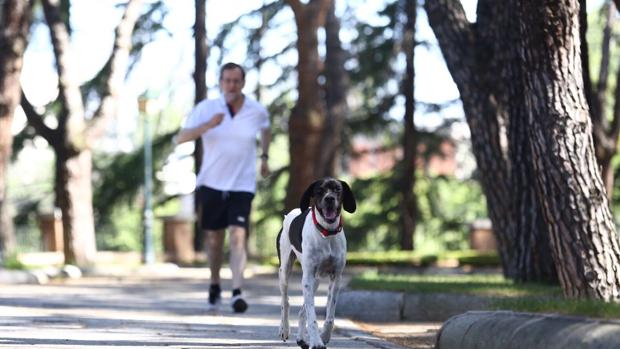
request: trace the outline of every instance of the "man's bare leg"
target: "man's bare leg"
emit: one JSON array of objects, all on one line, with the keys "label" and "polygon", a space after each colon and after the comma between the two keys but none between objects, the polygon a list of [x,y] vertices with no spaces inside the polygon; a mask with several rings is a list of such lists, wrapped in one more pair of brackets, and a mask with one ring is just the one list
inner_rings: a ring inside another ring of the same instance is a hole
[{"label": "man's bare leg", "polygon": [[243,287],[243,275],[247,260],[247,256],[245,240],[246,238],[246,229],[242,226],[230,226],[230,266],[232,273],[232,288],[237,289]]},{"label": "man's bare leg", "polygon": [[209,267],[211,272],[211,284],[209,290],[209,310],[217,310],[219,304],[221,300],[220,271],[222,265],[223,257],[224,229],[219,230],[207,230],[207,255],[209,263]]},{"label": "man's bare leg", "polygon": [[224,228],[219,230],[207,230],[207,255],[210,269],[211,273],[211,284],[220,284],[220,270],[222,265],[223,259],[224,237]]},{"label": "man's bare leg", "polygon": [[246,238],[246,228],[239,226],[230,226],[230,242],[229,240],[230,248],[230,266],[232,273],[232,285],[233,291],[232,306],[235,312],[240,313],[245,312],[248,306],[241,294],[241,288],[243,285],[243,275],[247,260],[246,246],[245,242]]}]

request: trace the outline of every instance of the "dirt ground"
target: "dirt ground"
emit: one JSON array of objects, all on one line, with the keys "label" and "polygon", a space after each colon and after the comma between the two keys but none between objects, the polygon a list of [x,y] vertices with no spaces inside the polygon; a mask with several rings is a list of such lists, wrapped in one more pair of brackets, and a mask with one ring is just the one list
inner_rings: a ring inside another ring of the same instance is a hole
[{"label": "dirt ground", "polygon": [[411,349],[430,349],[434,348],[435,341],[437,333],[442,323],[428,322],[423,322],[409,323],[405,322],[391,323],[368,323],[355,321],[360,327],[378,337]]}]

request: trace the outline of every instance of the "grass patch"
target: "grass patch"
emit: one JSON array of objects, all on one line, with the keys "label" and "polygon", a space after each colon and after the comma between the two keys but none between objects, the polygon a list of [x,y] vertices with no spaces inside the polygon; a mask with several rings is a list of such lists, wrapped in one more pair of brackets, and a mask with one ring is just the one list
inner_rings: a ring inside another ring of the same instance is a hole
[{"label": "grass patch", "polygon": [[3,267],[9,270],[27,270],[32,268],[23,263],[18,259],[16,255],[12,254],[12,255],[7,256],[3,262],[2,268]]},{"label": "grass patch", "polygon": [[400,291],[410,293],[454,293],[501,297],[549,296],[561,296],[561,291],[560,287],[540,284],[516,284],[509,280],[504,279],[501,275],[432,275],[379,275],[375,272],[367,272],[352,279],[349,286],[356,289]]},{"label": "grass patch", "polygon": [[[455,266],[465,266],[484,267],[488,266],[497,267],[501,264],[497,252],[485,252],[469,250],[463,251],[454,251],[436,254],[421,253],[416,251],[393,251],[371,252],[347,252],[347,265],[352,266],[366,266],[425,267],[438,264],[447,264]],[[278,259],[276,255],[261,261],[272,266],[278,266]]]},{"label": "grass patch", "polygon": [[539,313],[554,313],[566,315],[570,315],[610,319],[616,319],[620,317],[620,304],[614,303],[607,303],[597,300],[574,300],[555,298],[546,299],[528,298],[513,298],[515,299],[506,298],[493,301],[493,310],[509,310]]},{"label": "grass patch", "polygon": [[352,279],[349,286],[354,289],[393,291],[412,293],[452,293],[474,295],[493,298],[492,304],[488,310],[507,310],[540,313],[553,313],[600,318],[620,318],[620,304],[611,303],[595,300],[573,300],[563,299],[562,291],[559,286],[532,283],[518,284],[497,274],[489,275],[380,275],[376,272],[366,272]]}]

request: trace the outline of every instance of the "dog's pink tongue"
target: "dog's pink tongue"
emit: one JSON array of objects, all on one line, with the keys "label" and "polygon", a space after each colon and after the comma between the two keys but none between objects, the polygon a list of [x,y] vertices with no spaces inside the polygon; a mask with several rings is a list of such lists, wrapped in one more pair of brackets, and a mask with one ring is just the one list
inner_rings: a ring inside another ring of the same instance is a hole
[{"label": "dog's pink tongue", "polygon": [[329,220],[331,220],[335,219],[337,214],[335,210],[325,210],[325,218]]}]

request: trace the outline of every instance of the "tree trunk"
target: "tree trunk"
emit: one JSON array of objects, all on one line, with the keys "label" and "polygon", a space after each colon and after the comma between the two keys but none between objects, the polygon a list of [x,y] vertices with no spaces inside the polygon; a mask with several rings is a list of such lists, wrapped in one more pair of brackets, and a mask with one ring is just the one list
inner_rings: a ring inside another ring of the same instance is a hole
[{"label": "tree trunk", "polygon": [[546,229],[540,218],[540,207],[531,191],[533,177],[528,177],[529,149],[522,148],[525,141],[520,122],[519,98],[523,98],[518,86],[520,72],[514,70],[515,51],[512,43],[508,38],[512,14],[507,5],[493,0],[482,0],[478,1],[477,20],[475,25],[468,23],[459,1],[439,0],[425,3],[430,23],[436,35],[450,71],[460,91],[465,113],[471,132],[472,146],[480,174],[479,179],[487,200],[488,211],[498,243],[498,249],[502,262],[504,275],[518,281],[547,281],[555,279],[553,270],[544,266],[552,264],[546,249]]},{"label": "tree trunk", "polygon": [[414,250],[414,236],[416,224],[416,199],[414,191],[415,179],[416,143],[416,131],[414,121],[415,104],[414,91],[415,72],[414,67],[415,33],[415,29],[417,6],[417,1],[413,0],[404,0],[404,10],[406,17],[406,21],[403,36],[403,42],[402,46],[406,59],[406,72],[402,82],[402,93],[405,98],[405,112],[403,120],[404,126],[404,133],[402,141],[403,149],[403,156],[401,166],[400,180],[401,200],[400,204],[401,208],[400,219],[400,248],[403,250]]},{"label": "tree trunk", "polygon": [[[195,21],[194,28],[195,50],[195,70],[194,74],[195,94],[195,105],[207,97],[206,73],[208,52],[206,24],[206,0],[195,0]],[[194,199],[195,213],[197,218],[194,224],[194,251],[205,251],[205,237],[201,225],[201,218],[202,206],[198,191],[194,191]],[[203,153],[201,138],[198,138],[195,142],[194,156],[195,172],[198,175],[201,165]]]},{"label": "tree trunk", "polygon": [[317,168],[319,148],[321,150],[321,135],[325,118],[325,112],[324,99],[319,81],[319,76],[322,66],[318,50],[318,29],[324,23],[327,10],[330,0],[312,0],[303,5],[299,0],[285,0],[294,12],[298,36],[297,40],[298,62],[297,66],[298,80],[298,97],[297,102],[291,113],[289,124],[289,137],[290,155],[289,178],[285,203],[285,210],[289,210],[298,206],[301,197],[306,187],[318,177]]},{"label": "tree trunk", "polygon": [[92,157],[90,149],[93,142],[100,134],[106,123],[116,111],[118,94],[126,73],[128,57],[131,46],[131,35],[140,13],[141,0],[132,0],[128,2],[122,19],[117,27],[114,47],[109,61],[110,71],[101,103],[91,122],[87,125],[80,90],[71,72],[72,66],[69,57],[69,33],[61,13],[59,0],[42,0],[44,15],[50,29],[50,35],[59,77],[59,96],[61,107],[58,116],[58,127],[54,131],[43,124],[42,119],[27,102],[23,101],[24,108],[29,122],[39,134],[47,140],[55,151],[56,158],[55,201],[62,211],[65,263],[74,263],[81,267],[88,266],[94,262],[96,247],[92,202]]},{"label": "tree trunk", "polygon": [[13,139],[11,130],[12,122],[16,107],[19,103],[21,92],[19,80],[22,68],[24,52],[26,48],[32,5],[30,1],[14,0],[6,0],[2,5],[0,15],[0,263],[4,256],[13,252],[15,247],[15,236],[13,222],[9,204],[7,187],[8,177],[8,169],[10,161]]},{"label": "tree trunk", "polygon": [[590,117],[584,92],[580,52],[579,15],[579,4],[577,0],[565,0],[560,2],[521,0],[516,13],[520,22],[520,49],[525,85],[525,103],[527,107],[529,132],[539,195],[543,203],[545,219],[550,229],[550,242],[560,282],[566,296],[573,298],[591,298],[616,301],[620,299],[620,249],[614,224],[596,160],[592,138]]},{"label": "tree trunk", "polygon": [[[438,40],[449,70],[460,92],[464,110],[471,134],[472,148],[480,175],[479,181],[486,197],[488,213],[493,225],[493,229],[498,241],[498,251],[500,255],[505,275],[511,277],[514,246],[514,227],[510,211],[510,197],[509,175],[504,152],[500,143],[500,125],[499,120],[501,109],[493,93],[493,80],[498,76],[489,70],[488,61],[492,55],[488,52],[494,44],[480,40],[482,35],[468,22],[460,2],[449,0],[438,0],[436,1],[426,1],[424,5],[432,28]],[[478,25],[492,19],[488,17],[478,18]],[[485,2],[479,2],[478,7],[484,9]],[[495,26],[487,25],[489,29],[496,30]],[[486,6],[493,6],[487,2]]]},{"label": "tree trunk", "polygon": [[92,158],[89,150],[84,150],[77,154],[73,154],[67,148],[56,153],[56,206],[60,208],[62,213],[65,263],[74,263],[80,266],[87,266],[93,262],[96,254],[96,246],[92,206],[84,203],[92,203],[92,185],[91,181],[92,165]]},{"label": "tree trunk", "polygon": [[327,116],[322,134],[321,149],[319,153],[318,170],[317,177],[333,176],[337,176],[337,165],[340,159],[343,129],[348,110],[346,98],[349,87],[349,79],[348,74],[344,67],[346,57],[339,36],[341,26],[340,21],[335,14],[335,0],[330,0],[331,3],[327,15],[325,27],[326,37],[326,62],[325,66],[326,86],[326,96]]},{"label": "tree trunk", "polygon": [[527,131],[527,113],[525,105],[524,87],[522,81],[522,71],[518,57],[518,48],[514,43],[518,41],[518,23],[513,15],[516,10],[515,4],[509,3],[496,9],[501,13],[496,16],[502,19],[503,26],[496,32],[503,38],[498,41],[498,52],[505,53],[495,58],[495,65],[501,73],[502,80],[498,85],[499,95],[503,97],[502,104],[506,106],[509,117],[507,122],[508,148],[510,167],[510,187],[513,192],[510,211],[512,215],[514,227],[513,256],[511,261],[509,274],[517,282],[537,282],[558,283],[557,275],[549,244],[549,234],[547,226],[542,216],[542,209],[536,193],[532,158]]}]

